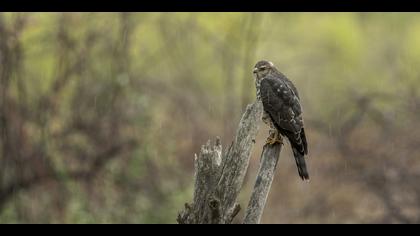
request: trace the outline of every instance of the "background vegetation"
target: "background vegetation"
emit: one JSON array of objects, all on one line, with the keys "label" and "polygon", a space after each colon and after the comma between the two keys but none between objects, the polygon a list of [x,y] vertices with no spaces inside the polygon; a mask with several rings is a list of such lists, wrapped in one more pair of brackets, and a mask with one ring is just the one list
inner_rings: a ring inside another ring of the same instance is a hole
[{"label": "background vegetation", "polygon": [[[245,105],[255,100],[255,90],[251,70],[257,60],[269,59],[295,83],[300,91],[309,143],[309,168],[311,179],[310,184],[300,181],[289,147],[283,150],[262,223],[420,223],[420,77],[420,14],[413,13],[60,13],[0,13],[0,223],[175,223],[177,213],[192,197],[193,171],[193,156],[208,139],[220,136],[225,146],[230,143]],[[246,205],[254,181],[262,146],[268,132],[264,126],[259,135],[241,197],[242,205]]]}]

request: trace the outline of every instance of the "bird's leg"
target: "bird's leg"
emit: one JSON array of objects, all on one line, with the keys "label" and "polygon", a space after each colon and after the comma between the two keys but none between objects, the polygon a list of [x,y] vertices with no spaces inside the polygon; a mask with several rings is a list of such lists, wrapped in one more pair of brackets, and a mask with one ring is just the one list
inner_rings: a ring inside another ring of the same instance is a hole
[{"label": "bird's leg", "polygon": [[263,122],[269,126],[269,136],[266,141],[266,144],[272,145],[276,143],[283,144],[282,138],[280,134],[274,124],[268,113],[264,111],[262,118]]},{"label": "bird's leg", "polygon": [[266,141],[266,146],[267,144],[270,145],[274,145],[276,143],[283,144],[283,141],[281,136],[277,129],[270,129],[269,132],[269,136]]}]

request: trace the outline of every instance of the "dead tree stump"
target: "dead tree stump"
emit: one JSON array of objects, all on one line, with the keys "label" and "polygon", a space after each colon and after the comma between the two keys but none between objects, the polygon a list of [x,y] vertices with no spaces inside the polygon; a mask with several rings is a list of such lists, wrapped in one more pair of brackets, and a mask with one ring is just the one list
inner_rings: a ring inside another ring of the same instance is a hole
[{"label": "dead tree stump", "polygon": [[[223,154],[222,147],[218,138],[213,146],[209,140],[201,149],[199,154],[195,156],[195,181],[193,201],[191,204],[185,203],[185,209],[180,212],[177,219],[178,223],[185,224],[227,224],[231,223],[240,210],[240,206],[236,201],[238,195],[242,187],[244,178],[248,167],[252,149],[255,143],[255,138],[258,132],[262,117],[263,107],[261,101],[257,101],[252,104],[248,105],[245,112],[242,116],[234,140],[227,151]],[[266,146],[264,148],[261,165],[250,203],[246,212],[246,217],[244,223],[259,223],[271,184],[279,154],[281,149],[281,145]]]},{"label": "dead tree stump", "polygon": [[258,173],[254,187],[245,215],[243,223],[246,224],[259,224],[262,216],[270,188],[274,178],[275,171],[281,150],[282,145],[277,143],[273,145],[265,145],[263,149],[260,165]]}]

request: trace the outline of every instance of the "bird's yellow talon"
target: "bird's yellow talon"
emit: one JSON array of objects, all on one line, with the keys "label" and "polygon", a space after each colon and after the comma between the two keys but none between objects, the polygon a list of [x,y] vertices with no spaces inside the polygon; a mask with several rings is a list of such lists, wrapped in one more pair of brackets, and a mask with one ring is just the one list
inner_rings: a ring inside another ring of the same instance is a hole
[{"label": "bird's yellow talon", "polygon": [[280,135],[278,131],[274,130],[270,130],[270,134],[266,141],[266,145],[273,145],[277,143],[282,145],[283,143],[282,137]]}]

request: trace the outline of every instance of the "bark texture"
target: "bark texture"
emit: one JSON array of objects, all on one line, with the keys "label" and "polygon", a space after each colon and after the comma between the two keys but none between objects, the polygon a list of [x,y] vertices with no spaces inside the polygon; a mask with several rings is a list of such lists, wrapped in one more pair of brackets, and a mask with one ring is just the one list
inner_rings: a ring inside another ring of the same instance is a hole
[{"label": "bark texture", "polygon": [[258,173],[254,187],[245,215],[243,223],[246,224],[256,224],[260,223],[264,208],[274,177],[277,164],[281,150],[282,145],[277,143],[273,145],[265,145],[263,150],[259,169]]},{"label": "bark texture", "polygon": [[[194,162],[195,168],[195,181],[193,203],[185,203],[185,207],[178,215],[177,221],[181,224],[227,224],[231,223],[240,210],[240,206],[236,201],[239,193],[242,187],[244,178],[248,167],[252,149],[255,143],[255,138],[258,132],[260,125],[263,111],[263,107],[261,101],[256,101],[252,104],[248,105],[240,121],[234,140],[226,152],[224,154],[219,137],[213,144],[209,140],[206,144],[202,146],[198,156],[196,153]],[[272,180],[276,163],[272,164],[273,160],[277,160],[281,148],[280,145],[269,146],[264,148],[262,163],[255,186],[259,190],[255,190],[247,211],[251,215],[246,219],[251,223],[258,223],[262,213]],[[262,191],[262,194],[256,194],[255,191]]]}]

